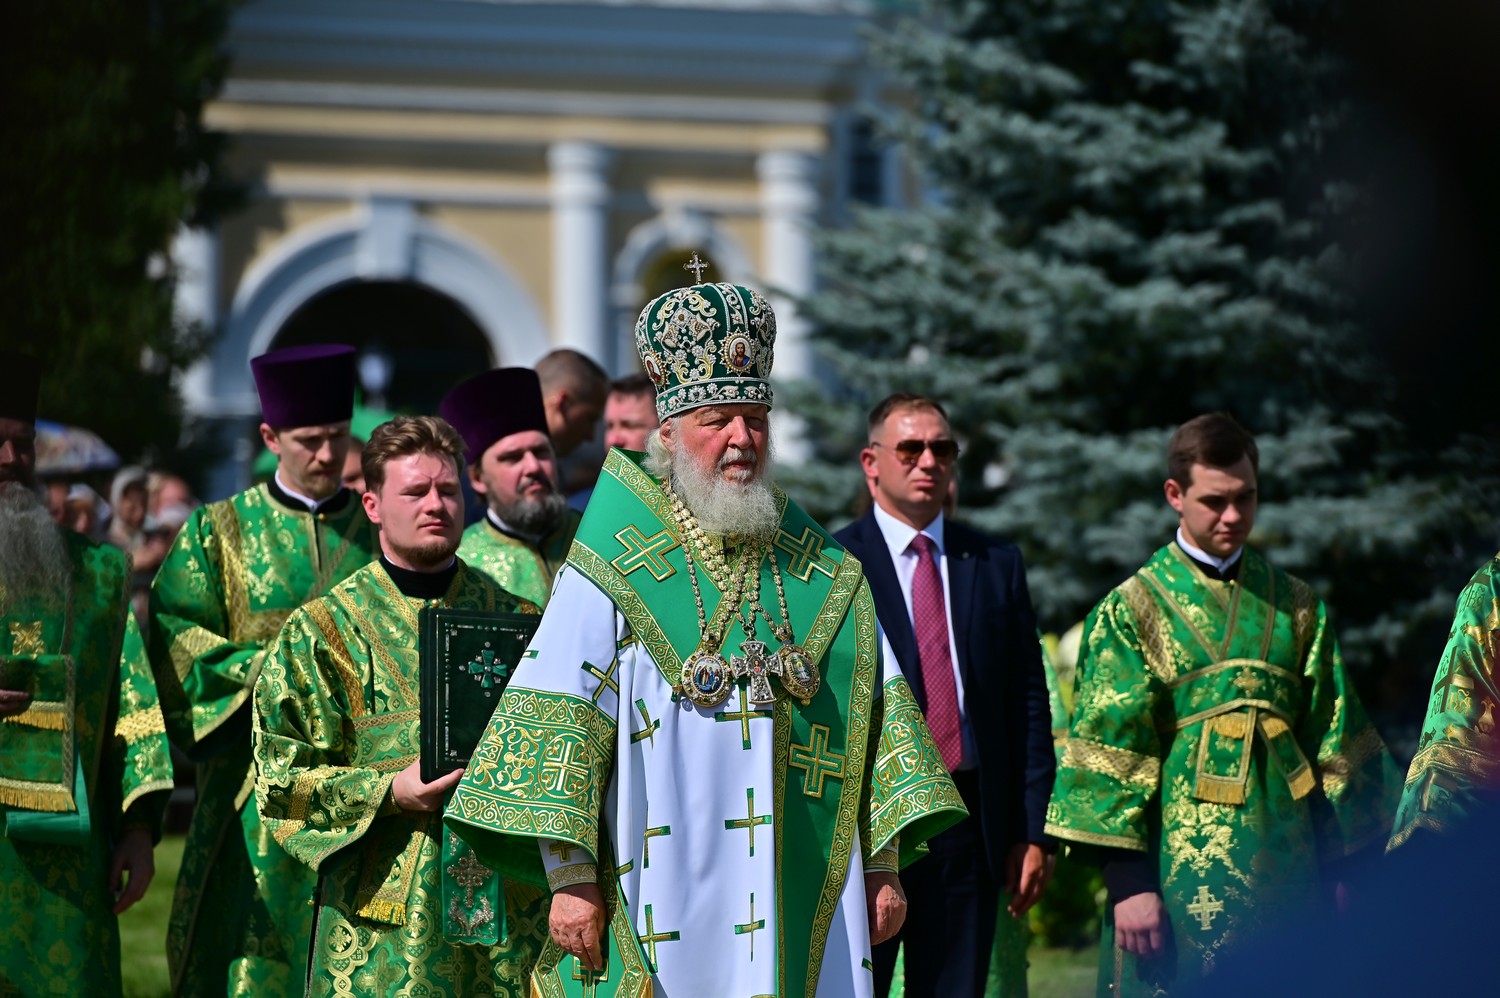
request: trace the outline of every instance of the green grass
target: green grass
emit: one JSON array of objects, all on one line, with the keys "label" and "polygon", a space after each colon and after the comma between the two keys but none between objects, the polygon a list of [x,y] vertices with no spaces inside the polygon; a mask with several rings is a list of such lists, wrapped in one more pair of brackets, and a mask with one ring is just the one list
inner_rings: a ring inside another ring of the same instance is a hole
[{"label": "green grass", "polygon": [[170,994],[165,947],[166,932],[173,894],[182,856],[184,836],[170,836],[164,838],[155,851],[156,872],[144,898],[119,917],[123,987],[125,998],[166,998]]},{"label": "green grass", "polygon": [[[120,917],[123,985],[126,998],[167,998],[169,990],[165,951],[165,937],[173,893],[181,861],[184,837],[171,836],[163,839],[155,852],[156,874],[144,898]],[[1033,948],[1028,953],[1028,998],[1086,998],[1093,993],[1097,961],[1097,947],[1087,947],[1079,950]],[[991,998],[1014,998],[1001,993],[992,976]],[[900,987],[893,989],[893,998],[899,998]]]}]

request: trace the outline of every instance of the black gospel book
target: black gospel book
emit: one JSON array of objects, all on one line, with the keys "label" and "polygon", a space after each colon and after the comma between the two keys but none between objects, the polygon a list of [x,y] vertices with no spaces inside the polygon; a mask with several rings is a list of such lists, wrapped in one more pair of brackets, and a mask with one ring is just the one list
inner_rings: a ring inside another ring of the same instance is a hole
[{"label": "black gospel book", "polygon": [[541,620],[541,616],[426,606],[420,612],[420,777],[428,783],[451,771],[465,767],[482,736],[512,672],[526,650]]}]

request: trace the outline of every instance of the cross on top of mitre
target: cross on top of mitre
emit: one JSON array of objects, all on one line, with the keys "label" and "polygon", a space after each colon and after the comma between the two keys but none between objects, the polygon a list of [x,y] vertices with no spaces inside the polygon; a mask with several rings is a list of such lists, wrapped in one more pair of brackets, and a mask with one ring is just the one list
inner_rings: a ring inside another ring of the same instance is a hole
[{"label": "cross on top of mitre", "polygon": [[701,260],[696,250],[689,261],[683,265],[683,269],[692,271],[694,275],[694,284],[702,284],[702,272],[712,266],[706,261]]}]

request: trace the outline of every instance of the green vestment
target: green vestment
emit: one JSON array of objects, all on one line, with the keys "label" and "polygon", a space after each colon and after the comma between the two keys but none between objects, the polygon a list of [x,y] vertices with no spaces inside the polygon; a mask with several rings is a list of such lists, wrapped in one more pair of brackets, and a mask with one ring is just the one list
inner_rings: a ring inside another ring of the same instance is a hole
[{"label": "green vestment", "polygon": [[1172,942],[1165,957],[1139,962],[1114,946],[1112,905],[1106,908],[1099,995],[1160,993],[1204,975],[1222,950],[1320,901],[1320,864],[1350,854],[1386,833],[1397,787],[1397,770],[1377,731],[1371,726],[1342,662],[1325,607],[1306,584],[1270,566],[1255,550],[1245,549],[1237,583],[1211,580],[1173,543],[1157,552],[1139,572],[1105,597],[1086,621],[1074,716],[1049,807],[1047,831],[1071,842],[1145,852],[1156,862],[1158,882],[1171,923]]},{"label": "green vestment", "polygon": [[277,846],[247,803],[253,783],[248,701],[268,646],[292,611],[372,560],[377,537],[355,495],[334,512],[313,513],[281,504],[263,484],[196,511],[183,528],[153,583],[150,652],[170,738],[197,764],[197,803],[188,835],[166,942],[174,994],[284,994],[303,979],[311,917],[312,874]]},{"label": "green vestment", "polygon": [[[805,705],[781,691],[771,702],[751,699],[744,679],[714,708],[681,697],[684,661],[699,647],[701,633],[690,575],[696,574],[706,614],[721,630],[724,657],[755,656],[745,625],[755,614],[748,602],[722,607],[732,571],[677,525],[664,489],[627,454],[612,449],[543,621],[448,808],[445,819],[495,870],[545,886],[543,850],[595,876],[611,911],[607,969],[592,975],[550,941],[537,964],[535,987],[546,998],[645,994],[653,981],[667,995],[867,996],[873,984],[862,875],[873,864],[892,870],[919,857],[925,840],[963,817],[963,806],[904,678],[880,659],[873,600],[858,561],[781,494],[782,520],[772,543],[742,545],[729,554],[758,582],[761,603],[777,608],[773,560],[782,578],[792,633],[821,672],[821,685]],[[762,617],[759,634],[773,654],[779,646]],[[684,543],[695,545],[693,573],[685,559]]]},{"label": "green vestment", "polygon": [[132,575],[122,552],[64,531],[72,571],[68,590],[36,599],[0,594],[0,661],[11,669],[19,658],[34,663],[33,701],[28,710],[0,724],[0,989],[0,994],[116,996],[120,994],[119,937],[108,880],[115,842],[125,829],[147,828],[155,841],[173,781],[168,746],[152,677],[129,602]]},{"label": "green vestment", "polygon": [[502,588],[541,607],[545,607],[556,576],[567,556],[582,514],[568,507],[560,524],[551,532],[536,543],[502,532],[487,516],[470,526],[464,533],[458,556],[473,568],[483,573]]},{"label": "green vestment", "polygon": [[1500,739],[1495,730],[1500,699],[1500,558],[1499,554],[1476,573],[1460,595],[1448,641],[1438,667],[1417,749],[1408,772],[1389,847],[1401,845],[1420,827],[1440,832],[1469,816],[1480,791],[1492,796],[1500,785]]},{"label": "green vestment", "polygon": [[[547,895],[533,886],[509,885],[501,893],[497,875],[480,865],[456,838],[445,847],[440,812],[401,811],[388,794],[395,775],[418,759],[419,677],[418,613],[425,601],[404,596],[381,564],[376,561],[292,615],[269,654],[256,686],[256,795],[262,818],[278,843],[318,879],[308,995],[526,998],[530,968],[547,934]],[[538,613],[536,607],[509,594],[462,562],[444,598],[426,604],[490,611]],[[466,929],[490,928],[497,945],[454,944],[448,927],[456,920]],[[487,895],[506,906],[503,938]]]}]

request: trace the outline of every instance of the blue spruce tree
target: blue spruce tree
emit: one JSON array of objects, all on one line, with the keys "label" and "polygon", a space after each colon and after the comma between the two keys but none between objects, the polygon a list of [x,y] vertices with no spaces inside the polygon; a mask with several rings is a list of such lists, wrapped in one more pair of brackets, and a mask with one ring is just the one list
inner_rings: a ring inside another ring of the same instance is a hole
[{"label": "blue spruce tree", "polygon": [[[1287,0],[993,0],[986,2],[931,1],[920,17],[878,37],[876,52],[912,101],[885,126],[903,146],[930,193],[916,209],[862,211],[854,226],[821,237],[824,291],[804,304],[832,381],[798,395],[817,458],[797,475],[798,493],[832,520],[848,515],[864,492],[853,456],[864,442],[863,413],[888,391],[922,391],[941,398],[962,441],[960,515],[1021,545],[1043,627],[1064,630],[1170,537],[1173,517],[1162,498],[1165,441],[1175,425],[1206,410],[1228,410],[1256,434],[1261,447],[1262,510],[1253,541],[1281,566],[1311,582],[1333,607],[1347,659],[1416,698],[1396,719],[1414,730],[1455,592],[1492,546],[1498,490],[1471,465],[1453,474],[1440,456],[1412,447],[1389,406],[1385,374],[1363,348],[1350,290],[1351,251],[1341,241],[1361,209],[1347,126],[1352,115],[1334,45],[1338,4]],[[1367,699],[1381,700],[1366,672]]]}]

